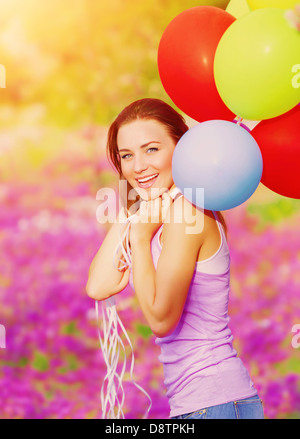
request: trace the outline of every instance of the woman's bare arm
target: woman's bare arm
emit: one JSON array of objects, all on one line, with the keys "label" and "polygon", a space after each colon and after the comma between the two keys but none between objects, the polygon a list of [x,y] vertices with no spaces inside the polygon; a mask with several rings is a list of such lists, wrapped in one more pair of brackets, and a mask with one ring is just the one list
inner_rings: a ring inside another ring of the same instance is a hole
[{"label": "woman's bare arm", "polygon": [[[115,253],[120,237],[120,228],[124,225],[120,223],[118,218],[117,222],[112,225],[108,232],[92,262],[89,269],[88,280],[86,286],[86,292],[91,299],[100,300],[104,300],[122,291],[127,286],[129,279],[129,272],[128,268],[120,271],[115,267],[113,261],[114,261]],[[119,261],[117,257],[115,261]]]},{"label": "woman's bare arm", "polygon": [[[186,233],[187,228],[193,223],[184,219],[179,223],[172,221],[164,225],[164,242],[156,271],[152,260],[150,243],[150,239],[144,239],[141,234],[131,239],[133,280],[135,291],[144,315],[154,334],[159,337],[163,337],[171,333],[176,327],[180,319],[184,306],[194,271],[198,252],[203,242],[203,235],[201,231],[194,234]],[[194,220],[203,223],[203,212],[194,208]],[[187,206],[188,201],[180,199],[171,206],[172,211],[176,205],[183,209]]]}]

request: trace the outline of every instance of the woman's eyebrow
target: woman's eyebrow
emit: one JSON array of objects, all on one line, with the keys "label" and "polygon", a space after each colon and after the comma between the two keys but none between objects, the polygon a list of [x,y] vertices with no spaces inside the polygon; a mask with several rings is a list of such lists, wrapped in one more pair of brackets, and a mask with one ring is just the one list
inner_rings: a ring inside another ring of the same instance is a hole
[{"label": "woman's eyebrow", "polygon": [[[150,145],[151,144],[155,143],[159,144],[162,142],[156,141],[151,141],[147,143],[140,146],[140,148],[144,148]],[[120,152],[129,151],[131,150],[127,148],[123,148],[118,151]]]}]

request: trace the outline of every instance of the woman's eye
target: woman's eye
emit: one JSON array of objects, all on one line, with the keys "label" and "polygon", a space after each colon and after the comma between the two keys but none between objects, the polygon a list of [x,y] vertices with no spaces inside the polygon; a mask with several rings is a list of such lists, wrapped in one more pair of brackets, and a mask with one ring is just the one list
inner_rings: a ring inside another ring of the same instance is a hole
[{"label": "woman's eye", "polygon": [[130,154],[125,154],[120,157],[123,159],[127,159],[132,155]]},{"label": "woman's eye", "polygon": [[[126,160],[131,158],[132,156],[132,154],[130,153],[125,154],[121,155],[121,159],[122,159]],[[158,149],[157,147],[151,147],[146,150],[146,153],[151,153],[159,150]]]},{"label": "woman's eye", "polygon": [[147,154],[149,152],[158,151],[158,148],[154,147],[150,147],[152,148],[147,149]]}]

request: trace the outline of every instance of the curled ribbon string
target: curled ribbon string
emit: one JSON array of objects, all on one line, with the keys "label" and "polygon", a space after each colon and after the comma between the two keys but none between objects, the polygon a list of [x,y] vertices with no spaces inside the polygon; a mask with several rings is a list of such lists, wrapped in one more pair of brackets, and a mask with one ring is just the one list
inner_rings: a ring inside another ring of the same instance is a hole
[{"label": "curled ribbon string", "polygon": [[[124,344],[119,334],[118,326],[120,327],[131,349],[131,355],[130,376],[135,387],[144,393],[150,402],[149,406],[143,417],[145,419],[147,417],[152,405],[152,400],[146,391],[136,383],[133,377],[134,361],[134,354],[132,344],[128,335],[117,313],[114,296],[102,302],[103,337],[101,335],[98,324],[98,333],[100,344],[107,370],[100,392],[102,411],[102,419],[124,419],[123,407],[125,399],[125,395],[122,383],[126,368],[126,354]],[[123,365],[119,374],[117,368],[119,362],[120,346],[123,350],[124,356]],[[96,309],[97,321],[99,324],[99,312],[98,303],[96,300],[95,305]]]},{"label": "curled ribbon string", "polygon": [[[125,418],[123,408],[125,398],[125,394],[122,382],[124,377],[126,366],[126,356],[125,347],[119,332],[119,327],[126,338],[131,350],[131,355],[130,376],[133,383],[150,401],[148,408],[143,416],[144,420],[148,415],[152,405],[152,400],[148,393],[139,385],[135,382],[133,377],[134,361],[134,354],[132,344],[117,312],[115,299],[113,296],[101,302],[102,304],[103,338],[99,329],[99,312],[98,301],[95,302],[96,313],[98,326],[98,335],[106,366],[107,372],[104,378],[100,394],[102,410],[102,418],[116,419]],[[113,264],[120,271],[132,266],[131,254],[129,241],[131,221],[137,214],[129,216],[124,225],[120,230],[120,235],[119,242],[115,251]],[[123,364],[120,373],[117,369],[119,362],[120,350],[122,348],[124,356]],[[181,192],[176,187],[169,195],[174,199]]]}]

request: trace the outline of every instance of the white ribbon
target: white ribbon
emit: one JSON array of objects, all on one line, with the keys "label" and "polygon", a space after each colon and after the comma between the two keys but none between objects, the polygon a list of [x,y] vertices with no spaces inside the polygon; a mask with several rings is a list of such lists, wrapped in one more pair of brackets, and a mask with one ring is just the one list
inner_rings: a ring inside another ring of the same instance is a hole
[{"label": "white ribbon", "polygon": [[[98,326],[98,333],[100,344],[107,370],[101,389],[100,395],[102,410],[102,419],[124,419],[123,407],[125,399],[125,395],[122,383],[126,367],[126,354],[124,344],[119,334],[118,326],[120,327],[131,349],[131,355],[130,376],[134,386],[140,390],[148,398],[150,402],[149,406],[142,419],[146,419],[151,408],[152,404],[151,398],[145,390],[135,382],[133,377],[134,361],[134,354],[132,345],[129,337],[120,319],[116,310],[115,297],[111,297],[102,302],[103,338],[99,328],[99,316],[98,301],[95,302],[96,311]],[[117,369],[119,363],[120,349],[123,348],[124,358],[123,363],[120,373]]]},{"label": "white ribbon", "polygon": [[[143,419],[147,418],[152,405],[152,400],[148,393],[133,380],[134,358],[134,354],[132,344],[128,335],[117,313],[115,299],[113,296],[101,302],[102,304],[103,338],[99,328],[99,315],[98,300],[95,304],[97,319],[99,340],[107,370],[100,392],[102,411],[102,419],[116,419],[125,418],[123,410],[125,395],[122,383],[126,368],[126,354],[124,344],[119,334],[119,326],[125,337],[131,349],[131,355],[130,376],[134,386],[142,392],[148,398],[150,402],[149,406],[144,415]],[[131,268],[132,262],[129,241],[131,221],[137,214],[128,217],[125,224],[120,230],[120,238],[115,252],[113,264],[120,272],[126,268]],[[123,363],[120,373],[117,369],[119,363],[120,349],[123,348],[124,358]],[[169,195],[174,199],[180,192],[176,187]],[[117,261],[118,253],[121,253]]]}]

